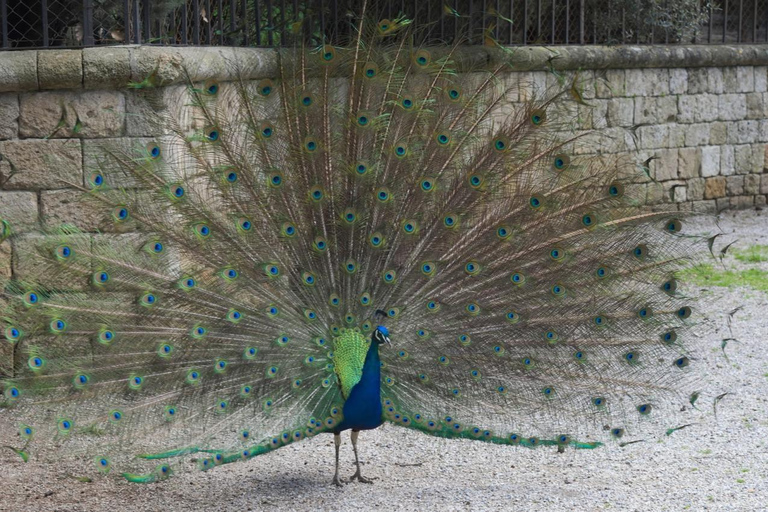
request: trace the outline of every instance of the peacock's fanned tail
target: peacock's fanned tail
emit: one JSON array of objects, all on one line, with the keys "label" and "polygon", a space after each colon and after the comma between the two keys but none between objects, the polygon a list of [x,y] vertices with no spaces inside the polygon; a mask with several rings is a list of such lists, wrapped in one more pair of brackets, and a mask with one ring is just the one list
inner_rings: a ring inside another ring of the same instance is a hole
[{"label": "peacock's fanned tail", "polygon": [[673,276],[703,242],[684,233],[676,215],[638,210],[617,178],[621,165],[608,159],[575,155],[574,146],[589,144],[565,98],[550,89],[534,96],[530,85],[513,81],[507,64],[474,72],[456,72],[452,48],[438,54],[413,45],[405,20],[383,21],[361,29],[348,48],[289,49],[279,54],[279,73],[270,80],[190,84],[167,117],[168,134],[138,147],[107,146],[85,184],[68,184],[83,191],[89,207],[104,213],[99,237],[67,225],[42,237],[18,238],[17,247],[27,247],[21,272],[4,286],[3,334],[17,352],[12,376],[0,382],[6,406],[19,424],[27,454],[53,440],[59,452],[90,456],[97,470],[119,472],[133,482],[155,481],[186,466],[177,460],[196,459],[200,469],[247,458],[328,430],[341,422],[342,398],[333,367],[334,339],[348,329],[371,332],[376,309],[386,312],[393,348],[381,347],[384,414],[393,423],[444,437],[468,437],[509,444],[593,447],[612,438],[639,435],[653,415],[671,418],[691,389],[685,348],[691,307]]}]

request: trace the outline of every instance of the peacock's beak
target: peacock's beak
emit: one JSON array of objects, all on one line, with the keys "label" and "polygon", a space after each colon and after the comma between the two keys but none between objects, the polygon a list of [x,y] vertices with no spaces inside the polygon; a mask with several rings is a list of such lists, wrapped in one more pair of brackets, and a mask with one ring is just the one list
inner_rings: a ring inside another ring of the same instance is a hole
[{"label": "peacock's beak", "polygon": [[392,346],[390,338],[387,336],[388,337],[384,337],[384,341],[391,347]]}]

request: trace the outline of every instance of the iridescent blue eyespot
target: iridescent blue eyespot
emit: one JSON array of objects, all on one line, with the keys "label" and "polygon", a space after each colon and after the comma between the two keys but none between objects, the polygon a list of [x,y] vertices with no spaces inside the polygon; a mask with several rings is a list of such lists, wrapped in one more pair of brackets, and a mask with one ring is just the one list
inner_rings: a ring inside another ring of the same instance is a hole
[{"label": "iridescent blue eyespot", "polygon": [[229,172],[228,174],[227,172],[226,178],[228,182],[232,183],[236,182],[238,177],[236,172]]}]

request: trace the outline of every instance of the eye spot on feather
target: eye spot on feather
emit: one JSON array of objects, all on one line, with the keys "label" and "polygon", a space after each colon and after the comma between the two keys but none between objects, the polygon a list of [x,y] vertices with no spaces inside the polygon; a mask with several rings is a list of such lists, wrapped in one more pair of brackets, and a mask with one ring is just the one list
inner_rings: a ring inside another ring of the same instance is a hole
[{"label": "eye spot on feather", "polygon": [[682,307],[677,310],[677,316],[681,319],[686,319],[690,317],[692,311],[690,307],[684,306],[686,307]]},{"label": "eye spot on feather", "polygon": [[471,343],[471,339],[470,335],[466,334],[462,334],[458,336],[458,340],[461,345],[464,346],[469,346]]},{"label": "eye spot on feather", "polygon": [[13,326],[10,326],[5,329],[4,335],[5,334],[6,339],[12,343],[16,343],[20,339],[22,335],[21,331],[17,328]]},{"label": "eye spot on feather", "polygon": [[555,156],[553,162],[553,166],[556,171],[562,171],[567,169],[570,165],[570,156],[562,154]]},{"label": "eye spot on feather", "polygon": [[670,344],[674,343],[677,339],[677,335],[676,335],[675,331],[669,331],[662,334],[661,338],[664,343]]}]

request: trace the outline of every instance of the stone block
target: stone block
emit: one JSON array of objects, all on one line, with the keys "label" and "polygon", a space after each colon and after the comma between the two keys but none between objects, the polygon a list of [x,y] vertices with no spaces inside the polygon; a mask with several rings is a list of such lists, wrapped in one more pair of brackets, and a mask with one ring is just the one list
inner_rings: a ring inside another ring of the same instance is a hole
[{"label": "stone block", "polygon": [[693,211],[693,207],[692,202],[684,202],[680,203],[677,203],[678,211],[685,212],[691,212]]},{"label": "stone block", "polygon": [[0,139],[10,139],[18,137],[18,130],[19,110],[18,95],[15,93],[5,93],[0,95]]},{"label": "stone block", "polygon": [[745,145],[740,145],[734,146],[734,169],[736,174],[748,174],[754,172],[755,165],[753,163],[753,149],[751,145]]},{"label": "stone block", "polygon": [[38,213],[38,207],[37,194],[33,192],[11,191],[0,191],[0,219],[7,221],[10,225],[12,231],[17,233],[32,230],[37,227]]},{"label": "stone block", "polygon": [[687,187],[682,185],[672,187],[672,201],[676,203],[683,203],[687,201]]},{"label": "stone block", "polygon": [[629,127],[634,125],[634,100],[631,98],[613,98],[608,101],[607,114],[608,126],[614,126]]},{"label": "stone block", "polygon": [[657,181],[664,181],[676,179],[678,175],[678,149],[666,149],[657,152],[658,159],[653,162],[654,176]]},{"label": "stone block", "polygon": [[765,144],[751,144],[752,154],[752,173],[762,173],[765,165]]},{"label": "stone block", "polygon": [[681,148],[678,152],[678,177],[682,179],[699,178],[701,171],[701,148]]},{"label": "stone block", "polygon": [[735,154],[734,147],[729,145],[722,145],[721,148],[720,175],[727,176],[735,174]]},{"label": "stone block", "polygon": [[664,125],[645,125],[637,128],[636,132],[639,149],[649,149],[662,148],[668,145],[669,126]]},{"label": "stone block", "polygon": [[768,116],[768,107],[766,104],[766,93],[760,93],[755,92],[746,94],[747,119],[761,119]]},{"label": "stone block", "polygon": [[670,79],[669,86],[671,94],[686,94],[688,89],[688,74],[686,68],[673,68],[669,70],[669,75]]},{"label": "stone block", "polygon": [[726,143],[727,127],[725,122],[719,121],[710,123],[710,144],[714,145]]},{"label": "stone block", "polygon": [[38,75],[39,85],[41,89],[70,89],[82,87],[83,77],[82,50],[48,50],[38,52]]},{"label": "stone block", "polygon": [[741,144],[757,142],[759,135],[759,122],[755,120],[748,120],[726,123],[727,133],[726,143],[730,144]]},{"label": "stone block", "polygon": [[62,190],[44,191],[40,194],[42,223],[47,228],[55,228],[63,224],[74,225],[82,231],[110,231],[114,223],[104,221],[109,217],[107,205],[93,201],[88,201],[88,197],[80,190],[63,189]]},{"label": "stone block", "polygon": [[735,176],[728,176],[726,179],[726,195],[731,196],[735,196],[744,194],[744,177],[737,175]]},{"label": "stone block", "polygon": [[675,122],[677,115],[677,97],[673,96],[665,96],[661,97],[635,97],[634,123],[638,124],[658,124]]},{"label": "stone block", "polygon": [[682,123],[690,123],[694,122],[696,113],[698,109],[698,98],[702,95],[680,95],[678,98],[678,109],[677,122]]},{"label": "stone block", "polygon": [[542,71],[537,71],[535,72],[524,72],[519,74],[519,89],[520,101],[527,101],[535,98],[539,98],[547,91],[547,73]]},{"label": "stone block", "polygon": [[731,92],[754,92],[754,74],[752,66],[736,66],[734,67],[726,67],[722,70],[724,90]]},{"label": "stone block", "polygon": [[748,209],[754,207],[754,200],[753,196],[737,196],[730,198],[730,207],[733,209]]},{"label": "stone block", "polygon": [[124,89],[131,80],[131,61],[129,48],[118,48],[102,46],[98,48],[83,48],[83,59],[84,85],[86,89]]},{"label": "stone block", "polygon": [[28,281],[34,281],[44,286],[62,290],[82,290],[88,288],[91,277],[74,271],[64,272],[63,267],[48,255],[53,255],[59,245],[66,243],[70,246],[76,257],[81,259],[74,261],[79,267],[84,266],[86,270],[90,270],[90,259],[82,255],[90,252],[91,246],[90,236],[81,234],[68,236],[46,236],[34,234],[24,234],[14,240],[14,248],[17,254],[25,255],[14,259],[14,274],[17,279]]},{"label": "stone block", "polygon": [[720,174],[721,148],[720,146],[706,146],[701,148],[701,177],[712,177]]},{"label": "stone block", "polygon": [[694,146],[699,146],[709,144],[710,140],[710,125],[707,123],[697,123],[695,124],[687,125],[685,135],[685,146],[691,147]]},{"label": "stone block", "polygon": [[697,107],[694,113],[694,122],[710,122],[718,120],[719,97],[717,95],[709,94],[698,95]]},{"label": "stone block", "polygon": [[764,66],[755,66],[754,69],[754,90],[759,93],[768,91],[768,84],[767,75],[768,67]]},{"label": "stone block", "polygon": [[608,69],[601,73],[597,72],[595,82],[595,93],[597,98],[611,98],[622,97],[626,95],[625,69]]},{"label": "stone block", "polygon": [[680,148],[685,146],[686,134],[688,125],[682,124],[671,123],[666,125],[668,128],[668,134],[666,147],[671,148]]},{"label": "stone block", "polygon": [[758,195],[754,196],[754,205],[757,209],[761,209],[765,207],[768,202],[768,197],[767,197],[763,195]]},{"label": "stone block", "polygon": [[75,137],[96,138],[122,135],[125,110],[125,99],[121,93],[113,91],[86,91],[70,92],[52,91],[22,94],[20,104],[20,134],[24,137],[64,138]]},{"label": "stone block", "polygon": [[718,97],[718,117],[720,120],[729,121],[740,120],[746,118],[747,111],[745,94],[723,94]]},{"label": "stone block", "polygon": [[687,70],[688,94],[699,94],[708,92],[708,78],[709,70],[706,68],[689,68]]},{"label": "stone block", "polygon": [[768,174],[763,174],[761,177],[760,187],[759,192],[761,194],[767,194],[768,196]]},{"label": "stone block", "polygon": [[711,67],[713,68],[707,68],[707,92],[717,94],[721,94],[725,92],[723,70],[722,68]]},{"label": "stone block", "polygon": [[744,176],[744,184],[743,186],[744,190],[744,194],[751,195],[755,195],[759,193],[760,185],[760,176],[757,174],[749,174]]},{"label": "stone block", "polygon": [[0,175],[5,181],[4,189],[17,189],[31,190],[63,188],[67,186],[65,182],[78,183],[83,183],[82,168],[82,154],[81,141],[76,139],[45,140],[29,139],[23,140],[0,141]]},{"label": "stone block", "polygon": [[717,211],[723,211],[731,208],[731,205],[730,198],[726,197],[722,197],[724,198],[720,198],[716,199]]},{"label": "stone block", "polygon": [[643,68],[639,69],[626,69],[626,92],[627,96],[659,96],[670,94],[669,81],[669,70],[665,68]]},{"label": "stone block", "polygon": [[717,176],[715,177],[707,178],[705,181],[704,196],[707,199],[713,199],[723,197],[725,197],[726,193],[726,177]]},{"label": "stone block", "polygon": [[716,201],[712,200],[703,200],[701,201],[693,201],[692,208],[694,212],[703,213],[716,213],[717,211]]},{"label": "stone block", "polygon": [[704,178],[694,178],[686,181],[687,189],[687,194],[688,200],[694,201],[698,200],[702,200],[704,198],[705,180]]},{"label": "stone block", "polygon": [[29,50],[14,52],[3,52],[2,66],[0,66],[0,92],[32,90],[38,89],[37,68],[37,57],[40,52]]}]

